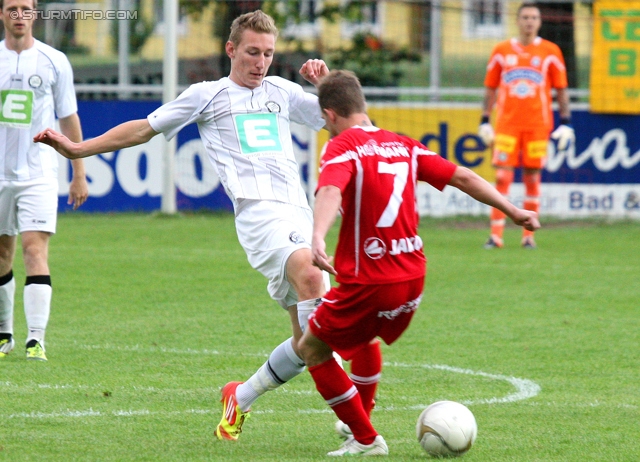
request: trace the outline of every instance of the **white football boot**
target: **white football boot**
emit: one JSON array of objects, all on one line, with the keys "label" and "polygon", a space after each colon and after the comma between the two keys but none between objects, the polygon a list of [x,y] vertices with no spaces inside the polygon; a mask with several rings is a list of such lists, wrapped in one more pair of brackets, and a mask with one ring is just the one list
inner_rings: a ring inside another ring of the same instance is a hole
[{"label": "white football boot", "polygon": [[331,456],[385,456],[389,454],[388,447],[384,439],[381,435],[377,435],[372,444],[368,445],[361,444],[353,438],[353,436],[346,440],[338,450],[330,452],[326,455]]}]

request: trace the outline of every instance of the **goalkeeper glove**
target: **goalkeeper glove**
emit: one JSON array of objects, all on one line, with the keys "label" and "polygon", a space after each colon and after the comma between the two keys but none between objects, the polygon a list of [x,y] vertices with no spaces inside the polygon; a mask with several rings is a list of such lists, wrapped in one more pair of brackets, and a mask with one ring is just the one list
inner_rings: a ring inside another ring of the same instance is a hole
[{"label": "goalkeeper glove", "polygon": [[575,130],[571,127],[569,118],[562,118],[558,127],[552,132],[551,137],[552,139],[557,140],[557,146],[559,151],[565,150],[568,146],[570,142],[575,142]]},{"label": "goalkeeper glove", "polygon": [[478,130],[478,135],[483,142],[486,146],[490,146],[494,139],[494,131],[489,121],[489,116],[482,116],[481,123]]}]

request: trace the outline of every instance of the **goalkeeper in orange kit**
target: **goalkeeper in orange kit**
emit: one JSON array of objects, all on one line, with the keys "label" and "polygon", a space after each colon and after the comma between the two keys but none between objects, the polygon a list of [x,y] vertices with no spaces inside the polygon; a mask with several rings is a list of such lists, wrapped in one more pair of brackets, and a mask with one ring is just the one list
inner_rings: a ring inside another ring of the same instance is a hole
[{"label": "goalkeeper in orange kit", "polygon": [[[574,131],[570,124],[570,116],[566,69],[561,51],[557,45],[541,38],[537,35],[541,25],[541,15],[538,6],[524,2],[517,10],[518,37],[500,43],[495,47],[489,60],[484,84],[486,89],[479,135],[485,144],[492,147],[493,152],[492,163],[496,169],[496,187],[501,194],[507,195],[514,178],[514,168],[522,168],[525,191],[524,209],[539,212],[541,173],[546,158],[549,135],[557,141],[559,150],[565,150],[570,143],[575,141]],[[503,234],[506,216],[499,210],[491,208],[491,234],[484,247],[489,249],[503,247]],[[561,122],[552,134],[553,123],[551,88],[555,88]],[[524,230],[521,243],[524,248],[536,248],[533,232]],[[489,121],[494,104],[497,108],[495,132]]]}]

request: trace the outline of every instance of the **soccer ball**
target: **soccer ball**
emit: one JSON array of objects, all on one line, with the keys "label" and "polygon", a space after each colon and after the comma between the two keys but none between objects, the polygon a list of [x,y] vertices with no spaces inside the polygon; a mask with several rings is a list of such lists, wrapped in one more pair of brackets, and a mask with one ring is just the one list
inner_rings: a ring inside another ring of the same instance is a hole
[{"label": "soccer ball", "polygon": [[477,426],[474,415],[466,406],[454,401],[439,401],[428,406],[419,416],[416,427],[417,437],[423,449],[432,456],[437,457],[447,456],[451,457],[460,456],[469,450],[475,441],[477,434]]}]

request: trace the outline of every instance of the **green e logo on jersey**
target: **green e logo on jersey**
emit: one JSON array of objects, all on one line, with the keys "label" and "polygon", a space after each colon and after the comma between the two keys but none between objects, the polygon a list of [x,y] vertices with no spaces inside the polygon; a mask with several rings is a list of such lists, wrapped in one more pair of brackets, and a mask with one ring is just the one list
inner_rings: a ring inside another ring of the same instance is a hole
[{"label": "green e logo on jersey", "polygon": [[10,90],[0,90],[0,124],[7,125],[17,128],[27,128],[31,127],[33,108],[33,91],[29,90],[20,90],[12,89]]},{"label": "green e logo on jersey", "polygon": [[280,140],[276,114],[269,113],[267,114],[251,114],[235,115],[235,121],[242,154],[249,155],[267,152],[281,152],[282,148]]}]

